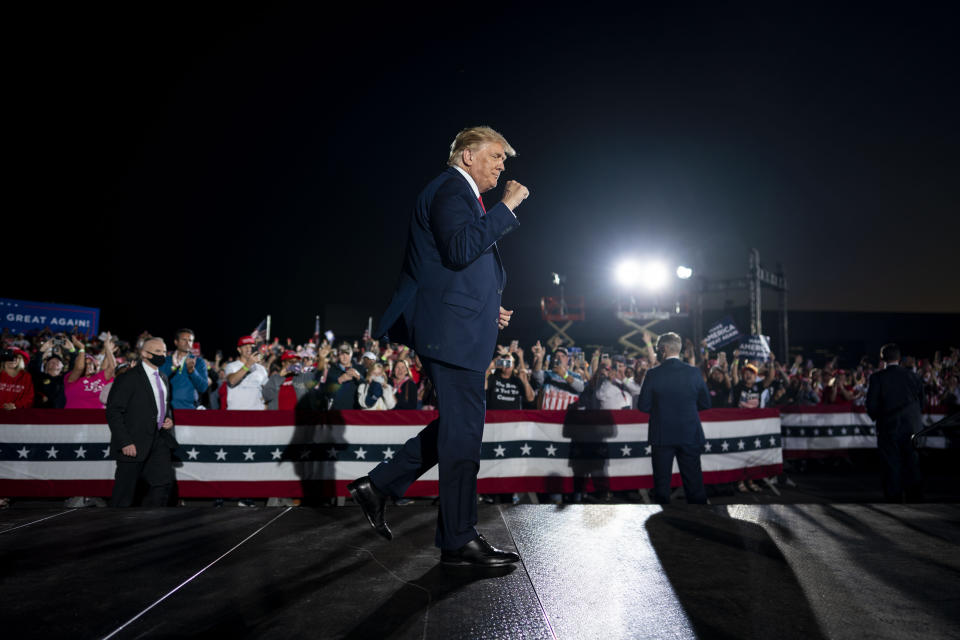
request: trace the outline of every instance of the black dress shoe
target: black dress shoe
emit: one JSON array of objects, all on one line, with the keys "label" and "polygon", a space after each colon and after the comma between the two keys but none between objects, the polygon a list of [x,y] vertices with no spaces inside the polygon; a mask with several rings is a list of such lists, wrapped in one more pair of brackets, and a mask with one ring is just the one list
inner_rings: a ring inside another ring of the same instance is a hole
[{"label": "black dress shoe", "polygon": [[368,476],[364,476],[347,485],[347,488],[355,502],[359,505],[371,526],[382,536],[388,540],[392,540],[392,533],[384,518],[384,513],[387,497],[375,487]]},{"label": "black dress shoe", "polygon": [[478,534],[478,536],[455,551],[442,551],[441,560],[442,564],[455,565],[498,566],[517,562],[521,559],[518,554],[495,548],[486,541],[483,535]]}]

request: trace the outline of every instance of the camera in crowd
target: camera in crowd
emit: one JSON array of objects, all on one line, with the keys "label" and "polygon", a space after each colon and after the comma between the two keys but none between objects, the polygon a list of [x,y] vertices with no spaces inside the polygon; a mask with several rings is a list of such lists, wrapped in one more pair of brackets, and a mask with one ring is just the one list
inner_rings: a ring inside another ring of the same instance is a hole
[{"label": "camera in crowd", "polygon": [[495,360],[495,368],[505,369],[513,366],[513,359],[510,357],[502,357]]},{"label": "camera in crowd", "polygon": [[0,353],[0,363],[5,362],[12,361],[16,359],[17,355],[13,350],[8,348],[4,348]]}]

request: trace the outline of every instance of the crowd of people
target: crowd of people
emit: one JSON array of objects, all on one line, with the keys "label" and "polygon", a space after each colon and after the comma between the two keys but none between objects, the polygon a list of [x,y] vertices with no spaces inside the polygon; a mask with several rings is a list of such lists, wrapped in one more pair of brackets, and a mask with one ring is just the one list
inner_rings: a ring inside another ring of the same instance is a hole
[{"label": "crowd of people", "polygon": [[[405,346],[366,338],[334,343],[319,335],[301,344],[276,339],[268,343],[249,335],[238,338],[235,354],[225,357],[218,351],[212,360],[200,353],[193,330],[182,328],[171,338],[172,348],[158,369],[170,379],[173,409],[288,410],[428,410],[436,407],[436,394],[417,354]],[[523,349],[517,341],[498,346],[484,377],[488,410],[542,409],[563,410],[590,409],[615,410],[636,408],[645,374],[660,361],[653,347],[657,336],[645,331],[641,351],[613,354],[597,348],[588,356],[582,349],[553,340]],[[106,332],[94,338],[46,330],[30,336],[3,331],[0,373],[0,405],[6,410],[33,408],[104,409],[113,381],[131,368],[149,334],[145,332],[129,343]],[[870,375],[884,364],[865,355],[853,369],[839,369],[835,356],[818,365],[798,354],[791,363],[747,359],[737,350],[711,352],[687,339],[680,358],[701,369],[714,408],[758,408],[793,405],[864,404]],[[931,412],[952,413],[960,408],[960,353],[955,347],[926,359],[905,355],[901,365],[916,372],[924,384],[924,406]],[[736,487],[742,492],[762,490],[746,477]]]},{"label": "crowd of people", "polygon": [[[375,410],[434,409],[436,397],[418,356],[405,346],[366,338],[332,344],[321,335],[300,344],[275,339],[269,344],[249,335],[238,338],[236,353],[225,357],[218,351],[212,360],[200,353],[193,330],[184,327],[172,337],[172,348],[160,370],[170,379],[174,409],[289,410],[364,409]],[[590,354],[554,340],[545,345],[538,341],[526,350],[515,340],[499,347],[486,372],[487,409],[635,409],[645,373],[659,361],[652,345],[656,337],[647,331],[640,352],[610,353],[597,348]],[[94,338],[46,330],[30,336],[3,331],[0,376],[0,406],[8,410],[28,408],[104,408],[113,380],[135,363],[141,344],[151,336],[145,332],[129,343],[106,332]],[[793,405],[849,404],[863,406],[870,375],[883,365],[865,354],[854,369],[840,369],[835,356],[818,365],[798,354],[792,362],[748,360],[737,350],[711,352],[687,339],[681,358],[702,370],[714,408],[756,408]],[[923,382],[925,407],[948,414],[960,407],[960,351],[951,347],[946,353],[936,352],[932,358],[903,357],[903,366],[914,370]]]}]

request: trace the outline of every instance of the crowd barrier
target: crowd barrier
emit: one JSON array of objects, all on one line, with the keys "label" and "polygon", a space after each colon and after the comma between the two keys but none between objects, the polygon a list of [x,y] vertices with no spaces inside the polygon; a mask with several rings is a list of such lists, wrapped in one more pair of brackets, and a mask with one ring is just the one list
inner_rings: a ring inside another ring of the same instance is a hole
[{"label": "crowd barrier", "polygon": [[[783,454],[785,458],[815,457],[842,454],[845,450],[862,449],[876,449],[877,445],[875,423],[867,414],[864,407],[846,403],[803,407],[797,406],[780,407],[783,438]],[[946,440],[941,434],[926,438],[925,446],[929,448],[945,448]],[[946,417],[941,413],[931,412],[922,414],[923,426],[928,426]]]},{"label": "crowd barrier", "polygon": [[[180,444],[175,467],[179,496],[188,498],[233,497],[300,497],[346,495],[346,483],[367,473],[378,461],[391,459],[406,441],[437,416],[433,411],[349,411],[309,413],[286,411],[176,411],[176,436]],[[542,492],[564,493],[576,490],[633,490],[653,487],[646,414],[636,411],[540,411],[488,411],[482,446],[478,485],[480,493]],[[109,448],[109,432],[103,410],[21,410],[0,414],[0,497],[109,496],[116,466]],[[706,436],[702,459],[704,482],[713,484],[776,475],[782,471],[781,424],[777,409],[716,409],[700,413]],[[432,468],[413,485],[407,495],[426,496],[437,494],[437,469]],[[673,485],[681,484],[675,465]]]}]

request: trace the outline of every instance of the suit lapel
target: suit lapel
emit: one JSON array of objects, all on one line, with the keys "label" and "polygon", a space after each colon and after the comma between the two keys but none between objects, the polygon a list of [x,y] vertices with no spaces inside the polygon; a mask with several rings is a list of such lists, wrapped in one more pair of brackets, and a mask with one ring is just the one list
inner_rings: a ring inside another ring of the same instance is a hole
[{"label": "suit lapel", "polygon": [[[446,171],[458,177],[472,202],[472,207],[474,211],[474,218],[476,222],[486,215],[477,198],[473,197],[473,190],[471,186],[464,176],[456,169],[452,167],[448,167]],[[505,284],[506,274],[496,241],[492,246],[498,269],[498,279],[499,281],[498,288],[502,290]]]}]

